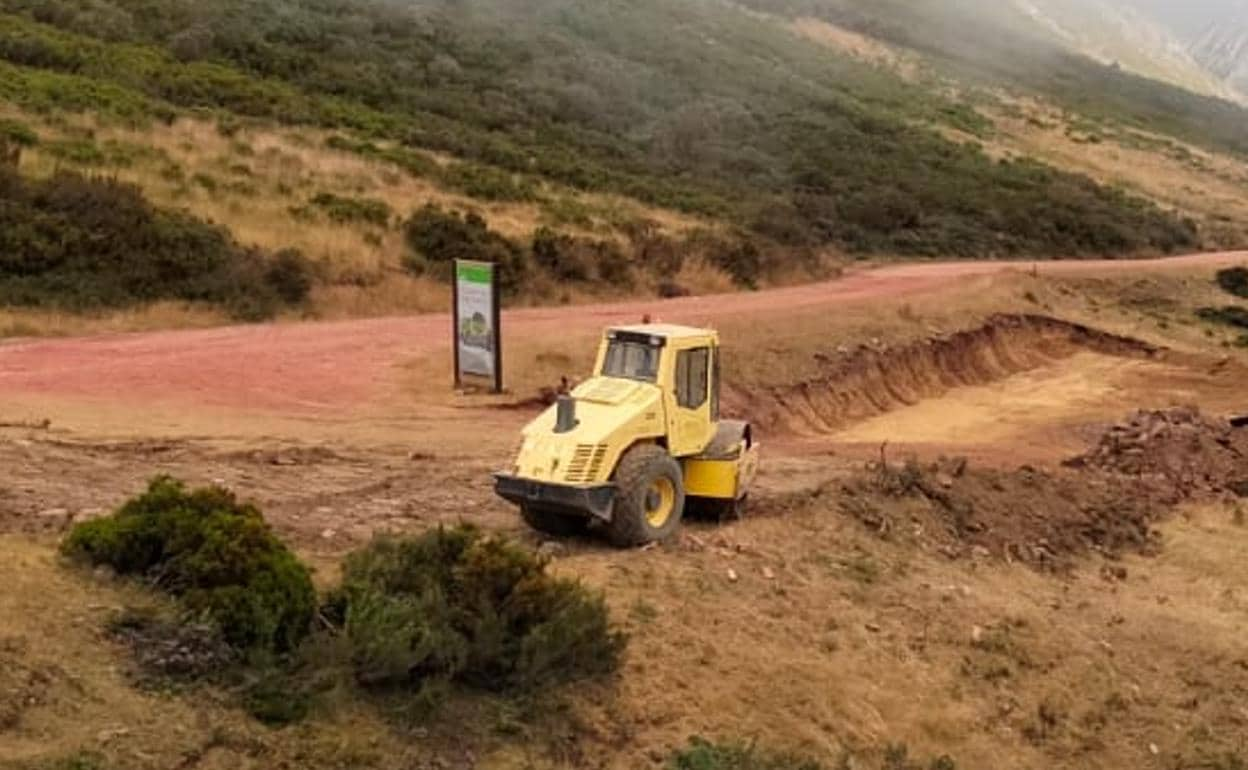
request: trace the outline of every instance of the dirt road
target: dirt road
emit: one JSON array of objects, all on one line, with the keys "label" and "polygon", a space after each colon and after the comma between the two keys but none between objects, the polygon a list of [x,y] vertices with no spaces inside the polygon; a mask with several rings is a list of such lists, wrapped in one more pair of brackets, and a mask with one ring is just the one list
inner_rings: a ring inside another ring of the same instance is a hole
[{"label": "dirt road", "polygon": [[[337,322],[258,325],[52,340],[20,340],[0,344],[0,398],[43,397],[135,406],[160,403],[298,414],[343,412],[396,394],[395,364],[446,346],[448,319],[443,315],[420,316]],[[1225,252],[1143,261],[966,262],[899,265],[857,272],[834,281],[751,293],[511,311],[505,314],[505,332],[511,340],[542,334],[592,330],[611,323],[636,320],[648,312],[667,321],[703,322],[830,307],[843,303],[932,292],[969,279],[1011,271],[1036,271],[1048,275],[1078,275],[1211,268],[1248,261],[1248,252]]]}]

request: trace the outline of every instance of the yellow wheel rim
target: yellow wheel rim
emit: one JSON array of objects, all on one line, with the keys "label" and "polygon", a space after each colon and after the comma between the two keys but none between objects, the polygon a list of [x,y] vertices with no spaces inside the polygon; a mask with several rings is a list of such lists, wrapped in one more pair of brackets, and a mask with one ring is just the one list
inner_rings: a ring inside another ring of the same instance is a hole
[{"label": "yellow wheel rim", "polygon": [[660,528],[666,524],[672,516],[675,507],[676,495],[675,485],[669,478],[659,477],[653,481],[647,490],[645,499],[646,517],[647,523],[654,528]]}]

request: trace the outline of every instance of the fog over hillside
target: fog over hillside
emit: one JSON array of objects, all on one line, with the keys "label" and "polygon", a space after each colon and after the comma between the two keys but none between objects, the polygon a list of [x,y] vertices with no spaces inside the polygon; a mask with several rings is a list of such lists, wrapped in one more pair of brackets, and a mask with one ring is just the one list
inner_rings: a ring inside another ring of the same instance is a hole
[{"label": "fog over hillside", "polygon": [[1123,0],[1124,4],[1146,11],[1158,21],[1164,23],[1175,33],[1181,37],[1190,37],[1202,34],[1212,23],[1231,24],[1248,20],[1248,0]]},{"label": "fog over hillside", "polygon": [[1015,0],[1015,4],[1042,30],[1073,49],[1106,63],[1112,62],[1134,72],[1180,85],[1195,91],[1242,101],[1248,98],[1248,0],[1199,0],[1190,3],[1171,0]]}]

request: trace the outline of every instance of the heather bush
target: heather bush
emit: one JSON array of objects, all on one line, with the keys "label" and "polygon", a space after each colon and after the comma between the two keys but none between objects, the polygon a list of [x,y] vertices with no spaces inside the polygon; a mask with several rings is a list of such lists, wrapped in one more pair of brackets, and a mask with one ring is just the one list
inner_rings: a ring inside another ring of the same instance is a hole
[{"label": "heather bush", "polygon": [[1248,298],[1248,267],[1234,267],[1221,270],[1216,274],[1216,280],[1219,286],[1225,291],[1238,297]]},{"label": "heather bush", "polygon": [[126,502],[113,515],[76,525],[61,545],[66,556],[94,565],[107,565],[119,574],[135,576],[176,597],[189,618],[203,618],[212,622],[230,645],[238,649],[280,653],[292,650],[307,636],[317,601],[309,571],[273,533],[256,506],[239,502],[231,492],[216,486],[191,491],[170,477],[157,477],[142,494]]},{"label": "heather bush", "polygon": [[428,204],[413,213],[403,226],[410,252],[405,261],[408,270],[419,274],[428,270],[439,277],[450,278],[450,264],[456,259],[476,260],[496,263],[499,272],[501,285],[506,290],[513,290],[521,286],[527,278],[529,266],[526,256],[519,246],[504,236],[490,229],[483,218],[474,212],[462,213],[446,211],[433,204]]},{"label": "heather bush", "polygon": [[240,245],[225,230],[187,214],[153,207],[135,185],[64,172],[47,179],[27,179],[0,166],[0,304],[85,310],[128,306],[162,300],[181,300],[216,304],[241,320],[260,320],[306,298],[312,278],[311,264],[291,250],[275,256]]},{"label": "heather bush", "polygon": [[531,692],[559,682],[608,674],[618,667],[626,639],[611,627],[604,599],[578,582],[548,574],[546,562],[524,547],[469,527],[435,530],[415,538],[381,538],[346,558],[341,585],[330,598],[326,614],[340,624],[356,680],[373,690],[410,691],[418,698],[437,699],[452,683],[494,692]]}]

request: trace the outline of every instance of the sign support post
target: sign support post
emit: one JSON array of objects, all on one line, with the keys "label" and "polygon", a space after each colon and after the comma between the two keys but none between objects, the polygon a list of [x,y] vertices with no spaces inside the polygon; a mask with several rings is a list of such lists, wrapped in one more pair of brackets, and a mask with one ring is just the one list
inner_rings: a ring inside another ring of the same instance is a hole
[{"label": "sign support post", "polygon": [[454,387],[456,391],[462,390],[463,384],[460,355],[459,332],[460,323],[459,316],[459,273],[458,259],[453,263],[452,297],[452,347],[453,355]]},{"label": "sign support post", "polygon": [[455,388],[463,388],[467,376],[487,378],[492,382],[492,391],[502,393],[501,312],[498,269],[494,263],[455,259],[453,287],[453,348]]},{"label": "sign support post", "polygon": [[492,325],[495,337],[493,348],[494,352],[494,381],[493,392],[500,395],[503,391],[502,342],[501,331],[501,295],[498,272],[496,268],[492,273],[492,290],[493,304]]}]

